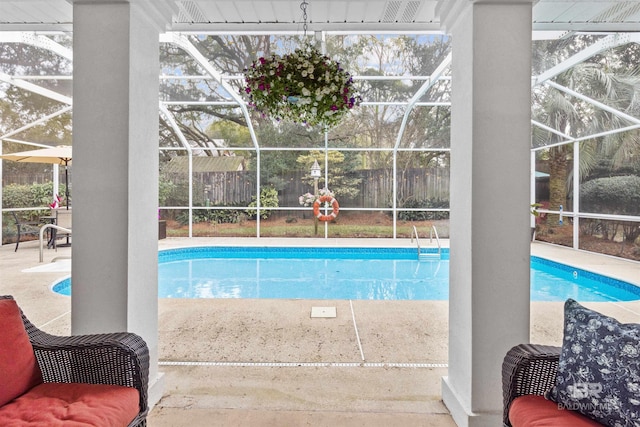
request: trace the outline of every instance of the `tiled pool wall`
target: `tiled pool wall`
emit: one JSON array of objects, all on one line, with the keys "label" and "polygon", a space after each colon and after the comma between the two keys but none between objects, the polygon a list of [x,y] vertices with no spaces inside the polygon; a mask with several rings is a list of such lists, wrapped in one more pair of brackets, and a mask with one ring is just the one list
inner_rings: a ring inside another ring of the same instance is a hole
[{"label": "tiled pool wall", "polygon": [[595,273],[589,271],[550,260],[536,256],[531,256],[531,265],[538,264],[558,271],[557,275],[566,278],[572,277],[575,279],[579,277],[595,281],[633,293],[640,293],[640,287],[631,283],[625,281]]},{"label": "tiled pool wall", "polygon": [[[253,247],[206,246],[202,247],[191,247],[165,250],[159,251],[159,263],[196,258],[293,258],[309,259],[314,258],[327,258],[331,259],[342,258],[375,259],[379,258],[390,259],[415,259],[417,255],[417,248],[357,248],[343,247],[339,248],[315,247]],[[422,248],[421,253],[438,254],[438,248]],[[441,259],[448,259],[448,248],[441,249]]]}]

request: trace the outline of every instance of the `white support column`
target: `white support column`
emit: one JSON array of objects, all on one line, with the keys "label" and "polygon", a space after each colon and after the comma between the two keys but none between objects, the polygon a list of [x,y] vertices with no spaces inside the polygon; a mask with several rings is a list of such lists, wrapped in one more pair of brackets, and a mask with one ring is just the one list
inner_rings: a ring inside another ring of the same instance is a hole
[{"label": "white support column", "polygon": [[[531,150],[530,155],[530,199],[531,211],[533,211],[533,207],[536,203],[536,196],[537,198],[536,189],[536,152]],[[537,217],[532,214],[530,217],[530,222],[532,230],[531,238],[533,239],[535,232],[536,225],[536,221]]]},{"label": "white support column", "polygon": [[[573,198],[572,213],[575,215],[580,211],[580,178],[581,180],[580,171],[580,142],[573,142]],[[580,224],[580,218],[576,216],[573,216],[573,249],[579,249]]]},{"label": "white support column", "polygon": [[452,78],[450,292],[449,303],[449,371],[442,384],[443,399],[458,426],[498,426],[502,420],[501,364],[509,347],[529,340],[530,198],[530,116],[532,4],[530,0],[441,0],[438,5],[442,21],[452,36],[453,47]]},{"label": "white support column", "polygon": [[148,18],[155,5],[118,1],[86,2],[78,0],[74,4],[74,78],[73,157],[74,177],[72,262],[72,332],[76,334],[127,331],[136,333],[144,338],[150,348],[150,405],[160,398],[162,389],[158,369],[158,310],[157,283],[158,221],[157,216],[158,194],[158,158],[159,26]]},{"label": "white support column", "polygon": [[[51,202],[56,202],[58,197],[56,196],[60,194],[59,185],[59,165],[57,164],[53,164],[52,178],[52,182],[53,194],[51,200]],[[65,191],[69,190],[65,188]]]}]

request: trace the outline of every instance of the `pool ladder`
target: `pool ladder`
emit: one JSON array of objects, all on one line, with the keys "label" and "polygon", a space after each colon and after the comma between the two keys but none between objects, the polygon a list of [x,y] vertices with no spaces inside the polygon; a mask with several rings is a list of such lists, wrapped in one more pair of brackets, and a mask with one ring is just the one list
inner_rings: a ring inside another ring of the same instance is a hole
[{"label": "pool ladder", "polygon": [[421,247],[416,226],[413,226],[413,229],[411,237],[411,241],[413,242],[414,235],[417,246],[418,260],[441,259],[441,245],[437,231],[437,229],[432,224],[430,231],[430,243],[432,243],[434,235],[437,243],[438,249],[437,254],[432,252],[422,252]]}]

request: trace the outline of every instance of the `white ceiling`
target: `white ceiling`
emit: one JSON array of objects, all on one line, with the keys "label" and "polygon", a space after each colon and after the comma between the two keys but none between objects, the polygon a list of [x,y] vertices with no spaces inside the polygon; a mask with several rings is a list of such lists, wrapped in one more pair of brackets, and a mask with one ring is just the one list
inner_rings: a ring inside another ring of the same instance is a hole
[{"label": "white ceiling", "polygon": [[[167,30],[202,32],[239,32],[302,31],[302,13],[299,0],[128,0],[132,2],[153,3],[155,8],[159,5],[174,12]],[[436,0],[308,0],[308,30],[381,32],[386,31],[437,31],[441,30]],[[640,4],[639,0],[627,1],[597,0],[534,0],[533,13],[533,30],[580,31],[638,31],[640,27]],[[72,0],[0,0],[0,31],[72,31]]]}]

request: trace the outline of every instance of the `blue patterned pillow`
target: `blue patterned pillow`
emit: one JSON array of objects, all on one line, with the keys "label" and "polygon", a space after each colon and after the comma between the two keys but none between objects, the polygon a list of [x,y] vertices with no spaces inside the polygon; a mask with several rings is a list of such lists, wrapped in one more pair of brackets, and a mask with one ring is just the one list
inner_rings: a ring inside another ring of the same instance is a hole
[{"label": "blue patterned pillow", "polygon": [[555,386],[547,397],[557,402],[559,408],[575,410],[607,426],[614,427],[640,427],[640,324],[622,324],[616,320],[586,308],[570,298],[565,304],[565,313],[564,336]]}]

